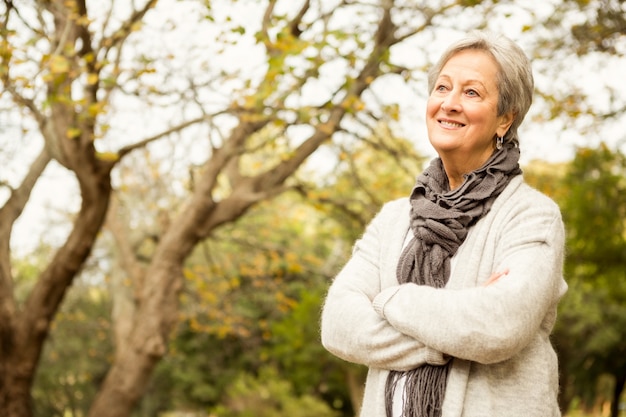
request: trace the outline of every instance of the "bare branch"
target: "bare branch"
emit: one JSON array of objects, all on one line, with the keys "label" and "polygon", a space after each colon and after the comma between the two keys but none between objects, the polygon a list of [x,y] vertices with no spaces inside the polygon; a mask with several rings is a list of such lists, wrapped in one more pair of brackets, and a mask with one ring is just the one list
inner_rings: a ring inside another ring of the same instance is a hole
[{"label": "bare branch", "polygon": [[30,197],[33,187],[45,169],[51,159],[45,147],[30,166],[29,170],[19,187],[13,190],[9,198],[0,210],[0,240],[9,240],[13,224],[21,214]]},{"label": "bare branch", "polygon": [[31,165],[30,169],[19,187],[13,190],[9,198],[5,204],[0,210],[0,324],[0,353],[3,357],[9,348],[6,344],[8,343],[9,337],[8,333],[13,321],[13,315],[16,309],[15,301],[13,293],[13,278],[11,270],[10,247],[10,242],[11,232],[16,219],[20,216],[29,198],[33,188],[37,180],[41,175],[50,160],[50,157],[45,148]]},{"label": "bare branch", "polygon": [[310,7],[310,0],[306,0],[302,6],[298,13],[290,22],[288,26],[289,28],[289,33],[296,38],[298,38],[302,32],[300,25],[304,16]]},{"label": "bare branch", "polygon": [[[375,37],[375,44],[368,60],[365,64],[360,73],[341,103],[331,110],[331,115],[328,121],[318,126],[315,132],[295,150],[292,157],[281,162],[269,170],[253,178],[242,179],[232,173],[235,167],[234,163],[230,163],[231,179],[239,178],[240,191],[246,189],[248,200],[257,200],[269,194],[273,194],[275,187],[281,188],[284,181],[297,170],[300,165],[325,141],[329,139],[336,131],[340,129],[339,124],[350,107],[349,102],[354,97],[359,97],[368,87],[372,80],[380,75],[380,58],[384,52],[397,41],[394,34],[396,29],[391,18],[391,9],[394,2],[387,2],[383,16],[379,22]],[[264,16],[264,26],[269,25],[274,2],[270,2]],[[265,82],[269,82],[266,78]]]},{"label": "bare branch", "polygon": [[[70,35],[73,28],[73,21],[70,19],[65,19],[64,24],[63,30],[61,31],[59,39],[57,40],[57,44],[55,49],[52,53],[52,55],[60,55],[65,47]],[[57,21],[58,23],[58,18]]]},{"label": "bare branch", "polygon": [[101,47],[105,47],[107,49],[117,46],[124,42],[129,35],[133,32],[133,26],[142,20],[147,12],[157,4],[157,0],[149,0],[140,10],[135,10],[128,20],[124,22],[122,26],[110,37],[103,37],[101,43]]},{"label": "bare branch", "polygon": [[267,51],[271,55],[272,55],[278,52],[270,40],[269,29],[271,25],[271,19],[276,2],[276,0],[270,0],[265,11],[262,22],[262,26],[261,31],[263,34],[263,41]]},{"label": "bare branch", "polygon": [[120,159],[135,150],[142,148],[155,141],[181,131],[190,126],[203,122],[205,122],[224,112],[219,112],[211,115],[207,115],[192,119],[170,128],[138,142],[121,148],[118,152],[118,158]]},{"label": "bare branch", "polygon": [[392,20],[391,13],[393,6],[393,1],[384,1],[383,11],[383,15],[379,23],[376,33],[374,37],[375,41],[375,47],[381,47],[391,45],[395,42],[395,30],[396,28]]},{"label": "bare branch", "polygon": [[19,105],[29,110],[37,122],[39,126],[42,130],[46,123],[46,119],[37,106],[33,100],[26,98],[19,94],[12,83],[3,80],[4,84],[4,89],[9,92],[14,101]]},{"label": "bare branch", "polygon": [[111,204],[107,216],[106,226],[114,238],[120,259],[120,263],[123,269],[132,279],[133,283],[139,284],[145,270],[144,266],[138,260],[135,249],[129,240],[128,234],[123,225],[120,219],[120,200],[114,196],[111,201]]},{"label": "bare branch", "polygon": [[3,26],[0,27],[7,28],[9,19],[11,14],[15,14],[19,20],[23,25],[34,33],[39,36],[43,36],[43,32],[31,26],[28,21],[24,18],[12,0],[3,0],[6,7],[5,15],[4,17]]},{"label": "bare branch", "polygon": [[[348,203],[340,201],[336,199],[325,197],[319,197],[315,200],[321,203],[332,207],[344,214],[349,218],[354,220],[360,225],[364,227],[367,223],[368,219],[360,212],[356,210],[351,209]],[[310,200],[310,189],[301,184],[300,184],[292,188],[296,191],[303,197]]]},{"label": "bare branch", "polygon": [[2,0],[5,5],[5,15],[3,21],[3,28],[7,28],[8,26],[9,17],[12,11],[15,11],[15,13],[19,13],[18,12],[15,8],[12,0]]},{"label": "bare branch", "polygon": [[[38,122],[41,127],[45,119],[35,104],[33,100],[28,99],[18,93],[10,78],[10,74],[8,68],[10,68],[11,55],[7,52],[1,56],[0,64],[6,67],[6,71],[3,71],[2,82],[4,90],[8,91],[11,96],[16,103],[28,109]],[[6,7],[6,12],[3,23],[1,37],[6,39],[4,40],[8,42],[7,35],[3,33],[8,26],[8,21],[12,12],[16,14],[21,21],[26,24],[11,0],[4,0]]]},{"label": "bare branch", "polygon": [[609,119],[616,118],[625,114],[626,114],[626,105],[622,106],[623,107],[598,115],[603,119]]},{"label": "bare branch", "polygon": [[[77,0],[76,2],[79,16],[83,17],[77,20],[76,23],[77,39],[81,39],[81,49],[77,52],[80,57],[85,58],[91,55],[95,55],[92,44],[92,37],[87,26],[89,19],[85,0]],[[84,87],[85,95],[88,99],[90,104],[98,102],[97,94],[99,86],[99,83],[87,83]],[[88,74],[100,74],[101,68],[97,63],[97,59],[84,59]]]}]

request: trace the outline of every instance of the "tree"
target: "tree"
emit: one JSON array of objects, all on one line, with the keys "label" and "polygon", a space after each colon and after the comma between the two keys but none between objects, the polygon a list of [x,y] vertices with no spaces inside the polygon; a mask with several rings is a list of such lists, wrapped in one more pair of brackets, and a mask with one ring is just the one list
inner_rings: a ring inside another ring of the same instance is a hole
[{"label": "tree", "polygon": [[576,50],[577,54],[582,55],[595,51],[603,52],[614,55],[624,55],[623,44],[626,34],[626,16],[623,2],[611,0],[603,0],[595,2],[576,0],[567,0],[566,6],[577,8],[585,11],[588,18],[584,21],[571,24],[572,41],[571,46]]},{"label": "tree", "polygon": [[333,167],[333,175],[329,175],[322,184],[311,181],[302,181],[297,189],[306,200],[311,202],[329,218],[333,219],[342,227],[338,231],[350,245],[362,234],[364,229],[385,202],[410,194],[416,178],[423,169],[426,158],[418,153],[407,139],[396,137],[392,132],[389,125],[381,125],[372,126],[370,135],[351,147],[350,152],[344,145],[335,150],[338,155],[337,162]]},{"label": "tree", "polygon": [[[542,95],[551,106],[552,117],[565,114],[574,119],[592,119],[587,124],[592,125],[615,119],[618,124],[626,109],[626,99],[621,90],[611,83],[613,77],[604,72],[608,67],[619,69],[626,51],[626,9],[623,1],[609,0],[590,1],[586,0],[566,0],[559,3],[542,25],[548,30],[539,39],[536,51],[538,57],[548,57],[547,65],[552,66],[550,82],[557,85],[553,80],[567,80],[562,91],[543,91]],[[596,83],[589,80],[590,87],[584,83],[571,71],[565,72],[571,76],[563,76],[563,69],[571,68],[572,62],[582,63],[586,61],[588,66],[595,66],[600,78]],[[588,99],[592,94],[600,98],[594,103]],[[554,59],[556,53],[559,57],[558,61]]]},{"label": "tree", "polygon": [[[624,174],[623,153],[609,148],[623,148],[624,138],[615,127],[622,125],[626,107],[626,95],[612,82],[615,78],[610,70],[621,72],[626,45],[626,11],[624,2],[609,0],[592,1],[568,0],[560,3],[548,19],[543,22],[551,35],[543,39],[538,50],[540,55],[560,54],[562,65],[557,65],[550,82],[556,84],[555,79],[568,79],[559,74],[563,68],[571,67],[572,58],[580,63],[589,62],[596,67],[596,79],[585,79],[585,83],[572,71],[567,71],[571,78],[563,84],[562,93],[543,95],[551,106],[552,115],[565,114],[586,133],[594,132],[605,141],[612,136],[616,141],[608,145],[599,142],[597,149],[589,148],[589,141],[577,151],[563,186],[564,191],[558,199],[562,204],[567,225],[572,230],[568,239],[568,256],[566,264],[570,290],[561,307],[561,318],[556,327],[560,355],[564,364],[562,368],[562,405],[565,410],[575,397],[581,398],[586,407],[591,407],[601,396],[611,401],[611,415],[616,417],[626,378],[626,370],[619,358],[624,357],[624,312],[620,305],[624,303],[623,273],[619,260],[624,258],[623,199],[618,190],[623,190]],[[599,392],[599,381],[608,374],[612,377],[613,393]],[[598,94],[599,100],[593,105],[587,100],[590,94]]]},{"label": "tree", "polygon": [[66,296],[66,300],[55,318],[49,338],[42,353],[41,364],[38,369],[32,394],[34,405],[34,415],[51,417],[78,416],[88,410],[90,403],[107,371],[112,354],[111,325],[109,314],[110,302],[108,294],[101,288],[82,282],[76,282]]},{"label": "tree", "polygon": [[[336,4],[306,0],[297,3],[265,1],[261,20],[252,37],[263,51],[264,65],[252,74],[236,74],[220,69],[212,71],[211,58],[183,62],[182,69],[170,55],[160,56],[140,41],[164,1],[147,0],[139,4],[88,2],[84,0],[56,0],[28,3],[5,1],[1,4],[0,57],[1,104],[16,122],[3,133],[41,141],[40,152],[26,163],[29,153],[20,153],[21,173],[17,178],[2,177],[6,198],[0,211],[0,414],[10,417],[32,416],[30,391],[46,339],[67,291],[86,264],[111,208],[117,173],[139,151],[156,152],[155,144],[171,139],[194,142],[206,150],[194,171],[175,204],[159,211],[167,215],[154,241],[149,260],[129,258],[134,306],[116,343],[111,365],[90,408],[89,416],[127,416],[144,393],[156,365],[167,352],[168,339],[178,317],[178,297],[184,282],[183,264],[196,246],[219,228],[244,216],[252,207],[295,186],[290,179],[312,154],[331,141],[342,141],[338,133],[356,122],[356,114],[365,119],[386,117],[367,94],[378,79],[407,71],[392,59],[391,49],[429,28],[434,19],[454,15],[460,6],[478,6],[480,2],[441,3],[438,7],[406,7],[403,2],[387,0],[369,4],[337,0]],[[62,239],[23,301],[16,299],[11,253],[11,234],[43,172],[57,167],[75,180],[80,201],[66,236]],[[139,136],[116,130],[128,103],[165,108]],[[175,2],[169,6],[189,7],[198,24],[222,19],[217,11],[220,6],[238,3],[233,2]],[[239,25],[227,28],[232,16],[222,18],[227,30],[212,39],[227,47],[243,37],[249,29]],[[317,86],[330,69],[334,77],[322,97],[308,98],[303,92]],[[248,165],[250,154],[270,156],[259,164]],[[196,64],[197,71],[185,72],[185,67]],[[175,167],[176,158],[164,158]],[[275,153],[279,143],[285,151]],[[206,76],[193,76],[204,70]]]},{"label": "tree", "polygon": [[624,388],[626,369],[624,363],[626,318],[623,260],[626,255],[626,232],[623,220],[626,208],[624,194],[626,183],[626,160],[622,153],[603,144],[598,148],[579,148],[573,161],[558,164],[535,161],[524,168],[526,181],[556,200],[561,208],[567,234],[565,267],[564,272],[569,289],[559,306],[559,312],[553,336],[560,363],[560,379],[561,389],[559,401],[564,413],[581,407],[590,410],[610,401],[612,416],[619,416],[618,407]]},{"label": "tree", "polygon": [[[626,277],[624,266],[626,255],[626,227],[624,220],[626,213],[626,158],[618,151],[613,151],[604,145],[597,149],[583,148],[578,151],[563,180],[563,189],[568,191],[560,199],[567,231],[567,241],[568,254],[565,269],[570,289],[560,308],[555,334],[555,340],[562,362],[563,405],[565,410],[574,397],[581,398],[585,406],[590,408],[602,397],[611,402],[611,417],[619,416],[619,404],[626,382]],[[609,392],[601,392],[598,388],[602,378],[607,375],[611,376],[613,389]]]},{"label": "tree", "polygon": [[[105,223],[121,231],[119,254],[125,276],[116,274],[111,281],[128,285],[131,291],[123,314],[113,320],[115,348],[111,364],[91,406],[90,416],[127,416],[145,391],[156,366],[167,352],[168,340],[179,315],[179,296],[184,286],[184,264],[201,242],[250,214],[254,207],[293,188],[330,205],[329,199],[315,188],[319,183],[301,181],[295,175],[321,151],[332,147],[343,151],[335,155],[358,166],[358,159],[352,160],[353,144],[397,112],[379,97],[390,79],[399,84],[407,80],[421,87],[434,40],[453,27],[463,31],[512,13],[506,2],[443,0],[414,5],[398,0],[359,2],[345,0],[257,1],[252,0],[107,2],[79,0],[59,0],[27,2],[5,0],[1,3],[0,48],[0,102],[3,169],[0,180],[3,202],[0,211],[0,414],[10,417],[31,416],[30,391],[47,338],[68,291],[84,270]],[[71,212],[66,233],[61,236],[29,289],[16,285],[13,237],[36,189],[51,171],[60,172],[72,183],[79,206]],[[143,210],[125,218],[127,223],[115,224],[129,181],[149,182],[166,171],[173,180],[166,188],[145,188]],[[358,202],[333,199],[331,215],[362,224],[368,216],[353,216]],[[190,27],[203,31],[179,41],[167,37]],[[243,46],[245,63],[233,67],[232,50]],[[376,207],[378,195],[364,190],[369,212]],[[359,184],[359,175],[354,175],[347,184]],[[193,19],[181,23],[178,13]]]}]

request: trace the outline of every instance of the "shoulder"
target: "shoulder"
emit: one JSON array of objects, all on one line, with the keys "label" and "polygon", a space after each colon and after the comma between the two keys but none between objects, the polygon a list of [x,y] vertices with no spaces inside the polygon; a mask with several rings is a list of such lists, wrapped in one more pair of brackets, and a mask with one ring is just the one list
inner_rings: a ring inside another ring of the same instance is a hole
[{"label": "shoulder", "polygon": [[396,213],[408,210],[410,209],[410,203],[408,197],[403,197],[387,202],[382,206],[381,212],[390,213]]},{"label": "shoulder", "polygon": [[410,209],[410,203],[408,197],[404,197],[386,202],[380,209],[374,218],[373,222],[392,222],[397,219],[404,215],[408,216]]},{"label": "shoulder", "polygon": [[515,211],[527,211],[549,213],[560,217],[560,209],[556,202],[546,195],[534,188],[524,181],[521,175],[513,179],[498,199],[494,207],[499,206]]},{"label": "shoulder", "polygon": [[367,226],[366,231],[377,236],[379,240],[393,239],[400,235],[400,239],[409,227],[410,202],[407,197],[397,199],[392,200],[384,204],[379,211]]},{"label": "shoulder", "polygon": [[494,222],[492,226],[498,229],[504,234],[511,234],[522,236],[534,236],[537,241],[561,240],[565,232],[560,209],[554,200],[529,185],[520,176],[510,183],[492,206]]}]

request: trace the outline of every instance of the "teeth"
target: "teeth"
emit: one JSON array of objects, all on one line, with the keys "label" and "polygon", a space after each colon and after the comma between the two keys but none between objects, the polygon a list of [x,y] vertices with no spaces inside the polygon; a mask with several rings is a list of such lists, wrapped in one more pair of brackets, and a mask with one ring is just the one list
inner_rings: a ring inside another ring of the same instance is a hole
[{"label": "teeth", "polygon": [[463,124],[446,121],[441,120],[440,123],[441,124],[448,127],[460,127],[464,126]]}]

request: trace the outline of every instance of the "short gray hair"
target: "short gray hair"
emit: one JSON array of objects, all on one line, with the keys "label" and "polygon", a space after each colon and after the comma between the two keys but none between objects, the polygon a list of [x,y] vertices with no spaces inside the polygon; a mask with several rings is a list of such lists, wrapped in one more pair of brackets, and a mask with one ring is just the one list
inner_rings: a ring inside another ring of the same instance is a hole
[{"label": "short gray hair", "polygon": [[534,88],[534,83],[530,61],[521,48],[514,42],[505,36],[476,31],[449,46],[438,61],[430,70],[428,74],[428,82],[429,94],[433,91],[437,79],[443,67],[451,57],[462,51],[470,49],[485,51],[493,57],[498,65],[497,85],[499,94],[497,111],[498,117],[512,111],[514,115],[513,123],[504,137],[505,141],[511,141],[519,146],[518,129],[530,107],[532,100]]}]

